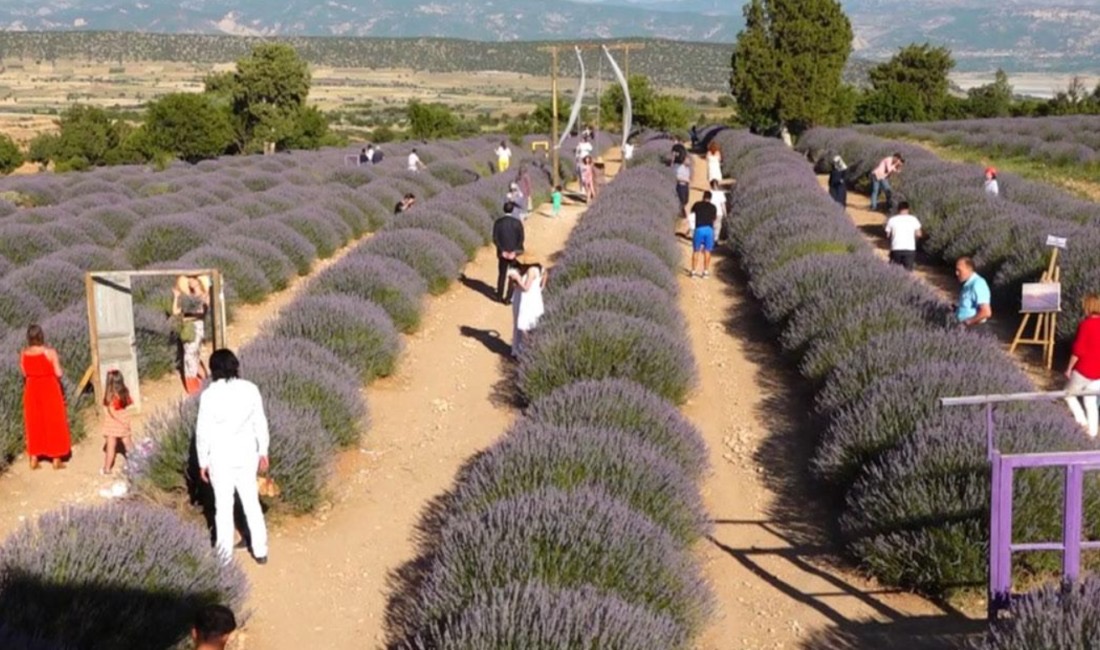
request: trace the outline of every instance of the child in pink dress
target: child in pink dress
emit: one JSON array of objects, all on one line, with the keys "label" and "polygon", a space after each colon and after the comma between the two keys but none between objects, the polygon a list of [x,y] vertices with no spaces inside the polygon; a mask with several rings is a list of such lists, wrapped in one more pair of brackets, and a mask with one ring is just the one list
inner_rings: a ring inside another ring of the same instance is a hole
[{"label": "child in pink dress", "polygon": [[118,444],[122,442],[126,451],[132,448],[131,415],[127,408],[133,403],[121,372],[117,370],[112,370],[107,373],[103,400],[104,416],[102,428],[102,434],[105,439],[105,451],[104,464],[100,474],[109,476],[113,469]]}]

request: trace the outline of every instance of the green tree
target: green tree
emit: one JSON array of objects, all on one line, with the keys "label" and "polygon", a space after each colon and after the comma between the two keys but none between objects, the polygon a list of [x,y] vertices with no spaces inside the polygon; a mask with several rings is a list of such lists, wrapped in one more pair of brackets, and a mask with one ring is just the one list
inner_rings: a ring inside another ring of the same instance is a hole
[{"label": "green tree", "polygon": [[43,167],[47,166],[51,160],[55,159],[59,140],[59,135],[52,133],[41,133],[30,140],[28,148],[27,159]]},{"label": "green tree", "polygon": [[873,90],[868,94],[867,101],[877,105],[904,106],[908,109],[913,97],[917,98],[921,109],[910,111],[919,116],[915,120],[937,119],[941,117],[948,102],[949,81],[948,76],[955,64],[950,51],[944,47],[934,47],[927,43],[920,45],[912,44],[904,47],[888,61],[875,66],[868,72]]},{"label": "green tree", "polygon": [[967,93],[968,112],[974,117],[982,118],[1005,117],[1011,115],[1014,92],[1007,75],[1003,69],[997,69],[993,83],[970,89]]},{"label": "green tree", "polygon": [[101,108],[82,105],[74,105],[61,113],[58,123],[60,131],[53,154],[53,160],[67,169],[78,169],[106,164],[109,152],[118,146],[121,140],[121,128],[118,122],[114,120]]},{"label": "green tree", "polygon": [[[663,130],[685,129],[691,121],[691,111],[680,98],[668,95],[660,95],[651,87],[647,78],[641,75],[632,75],[627,79],[632,105],[633,126]],[[604,118],[622,124],[625,99],[620,85],[612,85],[601,97],[601,113]]]},{"label": "green tree", "polygon": [[432,139],[454,137],[459,133],[459,119],[447,106],[437,103],[427,104],[412,100],[407,107],[407,115],[410,137],[417,139]]},{"label": "green tree", "polygon": [[233,142],[234,134],[228,111],[218,105],[210,95],[190,93],[173,93],[162,97],[148,106],[145,123],[145,141],[152,150],[167,153],[191,163],[223,155]]},{"label": "green tree", "polygon": [[16,143],[7,134],[0,134],[0,174],[7,175],[22,165],[24,161],[24,156]]},{"label": "green tree", "polygon": [[740,120],[756,130],[782,125],[790,125],[797,129],[829,123],[838,110],[837,99],[844,67],[850,54],[853,35],[851,25],[838,0],[752,0],[744,9],[746,28],[737,36],[731,61],[730,89],[735,99]]}]

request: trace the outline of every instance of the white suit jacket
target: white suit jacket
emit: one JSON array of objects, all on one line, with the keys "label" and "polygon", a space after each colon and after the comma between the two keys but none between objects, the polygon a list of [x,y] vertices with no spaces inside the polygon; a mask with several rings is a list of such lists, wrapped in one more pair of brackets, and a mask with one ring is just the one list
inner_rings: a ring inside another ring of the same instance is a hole
[{"label": "white suit jacket", "polygon": [[241,468],[258,465],[259,457],[268,455],[269,432],[260,392],[255,384],[243,379],[213,381],[201,394],[196,427],[196,443],[199,468]]}]

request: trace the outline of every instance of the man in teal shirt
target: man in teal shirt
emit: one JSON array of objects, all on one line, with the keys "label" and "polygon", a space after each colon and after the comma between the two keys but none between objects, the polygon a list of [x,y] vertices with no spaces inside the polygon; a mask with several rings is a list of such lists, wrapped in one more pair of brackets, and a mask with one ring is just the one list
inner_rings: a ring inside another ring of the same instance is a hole
[{"label": "man in teal shirt", "polygon": [[956,276],[962,284],[958,303],[956,307],[956,318],[960,325],[967,327],[971,327],[985,323],[992,316],[990,288],[985,279],[975,272],[972,259],[968,257],[962,257],[956,261]]}]

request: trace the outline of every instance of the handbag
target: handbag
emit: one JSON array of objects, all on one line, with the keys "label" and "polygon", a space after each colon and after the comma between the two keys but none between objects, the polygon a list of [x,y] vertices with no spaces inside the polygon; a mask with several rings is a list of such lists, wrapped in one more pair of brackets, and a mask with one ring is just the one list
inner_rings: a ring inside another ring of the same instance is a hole
[{"label": "handbag", "polygon": [[269,476],[257,476],[257,489],[260,496],[271,498],[278,498],[281,494],[281,490],[273,478]]},{"label": "handbag", "polygon": [[171,325],[173,330],[181,342],[186,343],[193,342],[196,338],[196,331],[194,323],[183,318],[182,315],[173,315]]}]

